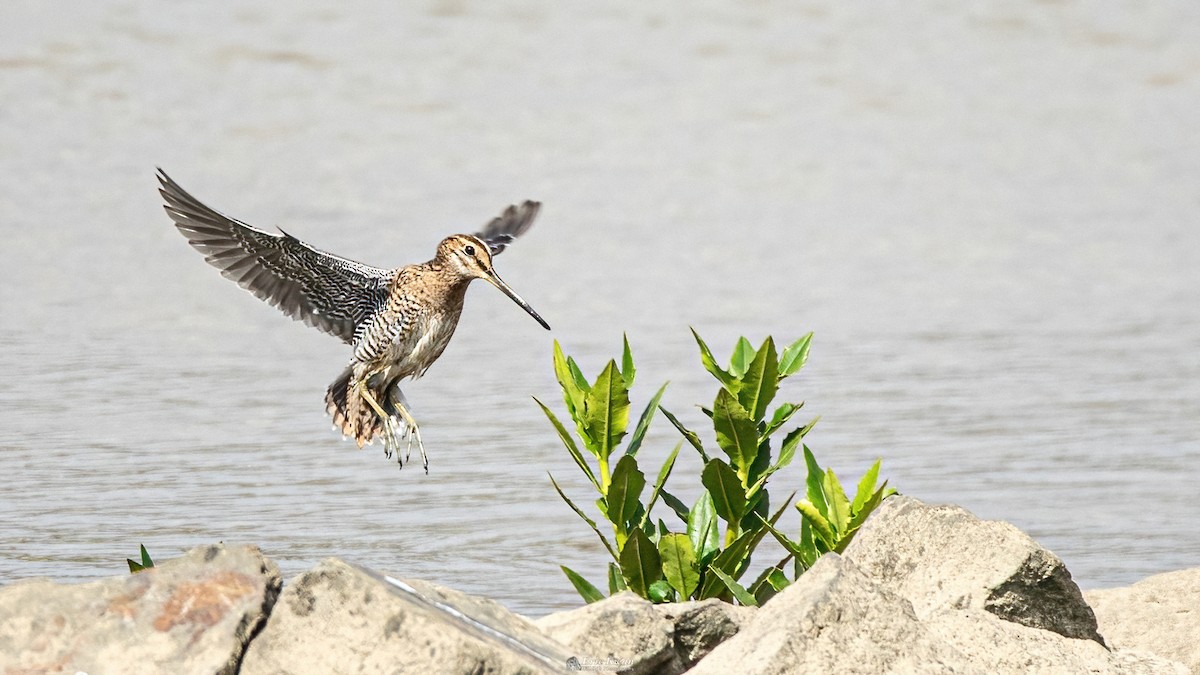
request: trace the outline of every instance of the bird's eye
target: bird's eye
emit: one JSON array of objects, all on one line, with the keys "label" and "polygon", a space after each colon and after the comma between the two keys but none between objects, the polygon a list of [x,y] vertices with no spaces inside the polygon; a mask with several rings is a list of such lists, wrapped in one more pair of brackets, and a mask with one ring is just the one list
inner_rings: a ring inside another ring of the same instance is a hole
[{"label": "bird's eye", "polygon": [[467,245],[464,250],[465,253],[470,256],[474,256],[476,252],[474,245]]}]

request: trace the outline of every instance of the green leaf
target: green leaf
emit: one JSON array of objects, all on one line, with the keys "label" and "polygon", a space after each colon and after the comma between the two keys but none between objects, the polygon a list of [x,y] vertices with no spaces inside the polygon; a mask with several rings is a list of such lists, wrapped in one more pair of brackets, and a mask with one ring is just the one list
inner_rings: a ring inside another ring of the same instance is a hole
[{"label": "green leaf", "polygon": [[677,515],[682,520],[687,522],[689,518],[689,509],[682,501],[664,489],[660,489],[660,495],[663,500]]},{"label": "green leaf", "polygon": [[764,439],[770,436],[776,431],[789,421],[792,416],[803,407],[804,403],[802,402],[798,404],[792,403],[783,403],[776,409],[761,436]]},{"label": "green leaf", "polygon": [[829,507],[827,517],[834,532],[839,534],[845,531],[850,519],[850,501],[831,467],[827,472],[821,484]]},{"label": "green leaf", "polygon": [[618,560],[618,556],[608,541],[598,528],[594,520],[587,516],[573,501],[568,498],[554,479],[552,475],[548,474],[555,489],[559,495],[576,514],[587,523],[600,539],[607,550],[614,560]]},{"label": "green leaf", "polygon": [[571,357],[567,357],[567,364],[570,375],[579,390],[586,393],[591,387],[575,360]]},{"label": "green leaf", "polygon": [[787,537],[771,524],[764,520],[763,525],[789,554],[798,558],[804,556],[804,551],[801,542],[794,542]]},{"label": "green leaf", "polygon": [[615,562],[609,562],[607,568],[607,573],[609,590],[609,594],[613,595],[627,589],[619,567]]},{"label": "green leaf", "polygon": [[[574,361],[565,356],[559,343],[555,339],[553,361],[556,378],[564,393],[564,401],[572,417],[577,417],[582,412],[584,397],[589,387],[580,373],[578,379],[572,369]],[[575,366],[574,371],[578,371],[579,367]]]},{"label": "green leaf", "polygon": [[714,458],[703,469],[701,482],[711,496],[717,514],[728,523],[738,523],[747,511],[746,495],[737,475],[731,467],[722,460]]},{"label": "green leaf", "polygon": [[714,502],[710,493],[706,490],[701,495],[688,515],[687,522],[687,535],[701,565],[705,564],[711,556],[719,550],[720,542],[719,527]]},{"label": "green leaf", "polygon": [[694,549],[688,536],[684,534],[672,533],[659,538],[658,548],[662,563],[663,574],[666,580],[679,594],[682,599],[690,598],[699,583],[699,574],[696,564],[696,558]]},{"label": "green leaf", "polygon": [[809,523],[813,529],[814,534],[825,544],[825,551],[832,550],[837,542],[837,537],[831,527],[829,522],[809,500],[802,500],[795,505],[802,515],[805,521]]},{"label": "green leaf", "polygon": [[[739,578],[749,563],[751,555],[768,531],[764,526],[753,530],[746,530],[711,561],[706,569],[719,569],[734,578]],[[720,580],[712,576],[707,576],[702,583],[698,599],[717,597],[723,592]],[[767,522],[773,526],[780,518],[795,495],[792,493],[780,509],[775,512]]]},{"label": "green leaf", "polygon": [[726,390],[722,388],[718,393],[713,411],[713,421],[717,442],[730,458],[731,465],[737,469],[737,474],[742,481],[743,488],[748,487],[748,479],[749,469],[757,455],[758,439],[755,423],[735,397]]},{"label": "green leaf", "polygon": [[632,389],[636,373],[627,335],[623,334],[623,352],[621,373],[626,385],[626,389]]},{"label": "green leaf", "polygon": [[885,498],[894,492],[887,489],[887,480],[867,499],[859,510],[855,512],[848,526],[848,532],[852,532],[858,529]]},{"label": "green leaf", "polygon": [[714,567],[710,567],[710,571],[726,586],[741,605],[757,607],[758,603],[755,597],[751,594],[735,580],[723,571]]},{"label": "green leaf", "polygon": [[776,470],[781,469],[789,465],[794,457],[795,451],[800,442],[803,438],[804,434],[803,428],[798,428],[786,435],[780,449],[779,456],[775,466]]},{"label": "green leaf", "polygon": [[760,489],[772,472],[772,460],[771,443],[769,439],[762,439],[758,445],[755,458],[747,473],[747,482],[751,487],[745,489],[749,500]]},{"label": "green leaf", "polygon": [[737,393],[737,399],[754,423],[764,418],[768,407],[778,391],[778,364],[776,351],[773,339],[768,337],[754,356],[741,378],[741,386]]},{"label": "green leaf", "polygon": [[877,480],[881,465],[881,459],[877,459],[875,463],[864,473],[857,486],[855,497],[851,505],[851,510],[852,514],[857,514],[862,510],[864,505],[873,495],[875,491],[875,484]]},{"label": "green leaf", "polygon": [[630,403],[624,381],[617,370],[615,361],[609,361],[585,397],[583,418],[586,434],[592,441],[599,457],[607,459],[623,437],[628,423]]},{"label": "green leaf", "polygon": [[730,375],[737,379],[741,379],[749,368],[751,363],[755,356],[755,351],[748,339],[743,336],[737,342],[732,356],[729,371]]},{"label": "green leaf", "polygon": [[842,553],[852,540],[856,533],[876,507],[894,491],[886,488],[887,480],[865,503],[861,510],[853,515],[846,529],[841,535],[840,540],[833,549],[836,553]]},{"label": "green leaf", "polygon": [[761,474],[747,492],[747,494],[754,495],[760,490],[770,476],[789,465],[793,460],[796,449],[806,432],[806,428],[798,428],[789,433],[784,439],[777,461]]},{"label": "green leaf", "polygon": [[824,478],[824,471],[817,463],[810,449],[805,445],[803,449],[807,469],[806,484],[806,495],[809,502],[822,514],[828,513],[828,504],[825,497],[822,483]]},{"label": "green leaf", "polygon": [[650,585],[648,593],[648,599],[654,603],[666,603],[674,601],[675,597],[675,591],[667,581],[663,579],[659,579]]},{"label": "green leaf", "polygon": [[724,387],[737,390],[737,381],[731,374],[718,366],[714,357],[711,351],[693,327],[692,333],[700,349],[701,355],[701,360],[703,367],[721,382]]},{"label": "green leaf", "polygon": [[[606,501],[608,518],[617,528],[619,533],[626,532],[635,512],[640,504],[641,493],[646,483],[644,475],[637,466],[636,458],[630,455],[624,455],[618,462],[613,472]],[[618,536],[618,547],[622,545],[622,537]]]},{"label": "green leaf", "polygon": [[534,396],[535,402],[539,405],[554,427],[560,439],[577,465],[583,472],[596,489],[601,490],[600,485],[590,467],[584,459],[573,438],[549,408]]},{"label": "green leaf", "polygon": [[661,537],[665,536],[671,533],[667,525],[661,518],[657,520],[658,525],[656,533],[655,541],[656,545],[661,541]]},{"label": "green leaf", "polygon": [[153,568],[155,565],[144,545],[140,545],[140,563],[131,559],[127,558],[127,563],[130,573],[134,573],[139,572],[145,569]]},{"label": "green leaf", "polygon": [[664,463],[660,471],[653,487],[650,499],[645,508],[645,515],[642,521],[644,524],[657,500],[667,479],[668,479],[675,463],[678,453],[682,446],[682,441],[680,441]]},{"label": "green leaf", "polygon": [[697,434],[684,426],[671,412],[660,405],[659,408],[662,412],[672,424],[699,453],[703,461],[707,462],[709,459]]},{"label": "green leaf", "polygon": [[603,594],[593,585],[576,572],[565,566],[560,567],[581,597],[589,604],[595,602],[604,598]]},{"label": "green leaf", "polygon": [[814,333],[810,332],[785,348],[780,358],[779,365],[779,373],[780,379],[786,378],[800,370],[807,362],[810,344]]},{"label": "green leaf", "polygon": [[655,410],[658,408],[659,402],[665,391],[668,383],[664,383],[657,392],[643,411],[639,419],[626,450],[626,454],[631,455],[635,455],[640,448],[644,437],[647,431]]},{"label": "green leaf", "polygon": [[650,585],[661,578],[662,563],[657,549],[644,532],[640,529],[634,529],[630,533],[624,547],[620,553],[619,564],[628,588],[644,598],[648,598]]},{"label": "green leaf", "polygon": [[791,554],[774,565],[764,569],[748,589],[755,597],[760,606],[792,583],[782,571],[782,566],[792,559]]},{"label": "green leaf", "polygon": [[786,576],[781,569],[777,568],[771,568],[766,580],[775,591],[781,591],[792,583]]}]

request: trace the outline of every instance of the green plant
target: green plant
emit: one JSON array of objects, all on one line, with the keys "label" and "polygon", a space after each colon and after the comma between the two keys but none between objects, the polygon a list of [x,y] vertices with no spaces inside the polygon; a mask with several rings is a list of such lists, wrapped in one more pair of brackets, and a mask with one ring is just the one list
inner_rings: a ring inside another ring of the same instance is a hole
[{"label": "green plant", "polygon": [[739,583],[759,543],[791,501],[790,495],[774,517],[770,515],[769,477],[790,464],[805,435],[814,427],[817,418],[782,435],[777,457],[773,457],[773,439],[804,405],[787,401],[770,410],[782,381],[798,372],[806,364],[812,336],[811,332],[779,352],[772,337],[767,337],[757,350],[744,336],[736,344],[727,368],[721,368],[704,340],[693,330],[703,367],[721,384],[711,408],[701,408],[712,424],[716,446],[725,457],[712,456],[697,433],[684,426],[672,412],[662,407],[662,412],[699,454],[704,464],[700,479],[704,490],[695,505],[687,509],[667,491],[663,499],[687,522],[694,520],[694,514],[707,512],[709,502],[724,531],[720,538],[724,548],[716,555],[706,559],[705,550],[697,550],[702,575],[697,598],[718,597],[737,600],[743,604],[755,604],[772,590],[771,579],[762,575],[748,587]]},{"label": "green plant", "polygon": [[130,573],[136,573],[148,568],[153,568],[155,565],[144,545],[140,545],[141,563],[127,557],[127,562]]},{"label": "green plant", "polygon": [[[714,597],[756,606],[781,590],[825,552],[843,548],[866,517],[890,491],[874,489],[880,462],[864,477],[854,502],[850,503],[832,471],[822,471],[802,441],[818,419],[784,433],[775,457],[772,442],[804,404],[787,402],[770,409],[783,380],[799,371],[807,363],[811,332],[779,352],[771,336],[757,349],[743,336],[736,345],[728,367],[720,368],[705,342],[693,331],[703,365],[721,384],[711,408],[700,408],[711,421],[718,457],[711,453],[699,436],[659,403],[667,385],[660,387],[642,413],[627,446],[614,465],[610,462],[629,425],[629,394],[636,371],[626,338],[620,367],[613,359],[590,384],[576,363],[555,342],[554,366],[565,404],[584,448],[597,465],[594,470],[573,436],[544,403],[537,401],[578,467],[600,495],[595,506],[612,527],[615,547],[595,522],[567,496],[551,475],[551,481],[560,496],[594,531],[613,560],[608,565],[608,587],[610,594],[627,589],[656,602]],[[773,512],[767,486],[771,476],[788,465],[802,446],[809,473],[806,498],[796,505],[802,515],[800,538],[792,542],[775,527],[795,496],[794,492]],[[637,453],[657,408],[685,438],[667,457],[645,502],[646,479],[637,463]],[[665,488],[683,441],[697,450],[704,464],[700,477],[702,492],[690,508]],[[741,582],[756,549],[769,532],[787,549],[787,557],[766,569],[748,586]],[[591,602],[604,597],[599,589],[565,565],[563,571],[584,600]],[[661,499],[686,526],[683,532],[672,531],[662,519],[652,519],[651,510]],[[790,580],[783,570],[794,558],[793,576]]]},{"label": "green plant", "polygon": [[[662,591],[663,570],[657,544],[666,527],[656,528],[649,515],[673,467],[680,445],[672,452],[660,470],[647,502],[641,500],[647,481],[637,462],[637,454],[666,384],[661,387],[643,411],[625,448],[613,467],[611,459],[627,432],[630,404],[628,392],[637,374],[626,338],[621,367],[612,359],[590,384],[572,357],[566,357],[556,340],[554,347],[554,366],[556,377],[563,391],[564,402],[585,450],[595,459],[597,466],[594,471],[572,436],[549,408],[539,400],[535,399],[553,425],[568,452],[599,495],[595,503],[602,516],[611,524],[615,548],[592,519],[567,496],[551,475],[551,481],[561,498],[591,527],[613,559],[609,564],[608,582],[610,592],[614,593],[627,588],[646,598]],[[598,589],[572,570],[563,567],[564,572],[583,597],[590,602],[603,597]]]},{"label": "green plant", "polygon": [[803,447],[807,468],[806,489],[807,497],[796,504],[802,518],[799,540],[793,542],[768,525],[776,539],[794,556],[795,573],[797,577],[809,568],[823,554],[829,552],[842,553],[870,513],[887,497],[897,492],[888,486],[886,480],[876,489],[881,460],[877,460],[859,481],[854,499],[850,501],[832,469],[821,470],[809,448]]}]

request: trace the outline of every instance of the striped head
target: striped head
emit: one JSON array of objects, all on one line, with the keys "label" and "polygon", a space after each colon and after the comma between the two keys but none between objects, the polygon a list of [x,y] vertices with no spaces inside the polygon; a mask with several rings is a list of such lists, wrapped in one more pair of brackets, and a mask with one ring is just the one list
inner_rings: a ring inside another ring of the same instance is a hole
[{"label": "striped head", "polygon": [[492,262],[492,253],[487,243],[473,235],[457,234],[443,239],[438,246],[435,261],[453,271],[461,278],[468,280],[478,278],[487,281],[503,292],[532,316],[541,325],[549,331],[549,325],[514,291],[495,272]]},{"label": "striped head", "polygon": [[438,246],[436,260],[464,278],[485,278],[492,269],[492,259],[490,250],[485,242],[473,235],[457,234],[443,239]]}]

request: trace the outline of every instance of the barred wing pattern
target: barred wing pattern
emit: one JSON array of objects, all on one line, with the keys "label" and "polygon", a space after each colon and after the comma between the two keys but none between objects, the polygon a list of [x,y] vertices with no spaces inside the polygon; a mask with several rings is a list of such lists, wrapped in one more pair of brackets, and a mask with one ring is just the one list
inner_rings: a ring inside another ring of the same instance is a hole
[{"label": "barred wing pattern", "polygon": [[338,337],[346,343],[353,344],[357,330],[386,300],[395,271],[369,266],[321,251],[280,230],[280,234],[269,233],[215,211],[192,197],[159,168],[157,176],[166,211],[193,247],[205,255],[205,259],[225,276],[295,319]]},{"label": "barred wing pattern", "polygon": [[501,252],[518,237],[530,228],[541,206],[540,202],[532,201],[525,201],[519,206],[510,206],[499,216],[490,221],[482,230],[474,235],[489,245],[490,253],[494,256]]}]

